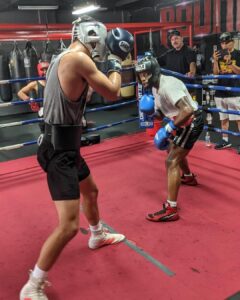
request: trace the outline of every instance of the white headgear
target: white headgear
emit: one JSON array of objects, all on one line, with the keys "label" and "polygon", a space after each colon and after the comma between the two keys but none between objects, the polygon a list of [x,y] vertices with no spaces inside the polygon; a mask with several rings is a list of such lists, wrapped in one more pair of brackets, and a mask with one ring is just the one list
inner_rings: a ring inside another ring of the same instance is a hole
[{"label": "white headgear", "polygon": [[[77,20],[73,22],[72,35],[72,42],[76,39],[78,39],[89,51],[94,61],[99,61],[97,62],[105,61],[106,59],[107,49],[106,44],[107,30],[104,24],[100,22],[96,21],[90,19],[90,21],[79,18]],[[94,46],[92,43],[95,43],[95,48]]]}]

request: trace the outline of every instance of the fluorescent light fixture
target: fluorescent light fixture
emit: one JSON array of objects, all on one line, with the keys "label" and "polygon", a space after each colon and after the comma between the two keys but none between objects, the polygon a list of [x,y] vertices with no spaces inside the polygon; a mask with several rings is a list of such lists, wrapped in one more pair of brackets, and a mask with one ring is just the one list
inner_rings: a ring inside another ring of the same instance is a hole
[{"label": "fluorescent light fixture", "polygon": [[97,10],[101,7],[97,5],[90,5],[85,7],[79,8],[78,8],[71,13],[74,15],[78,15],[86,13]]},{"label": "fluorescent light fixture", "polygon": [[18,0],[18,9],[21,10],[55,10],[59,8],[59,4],[58,0]]},{"label": "fluorescent light fixture", "polygon": [[191,4],[195,1],[190,0],[192,1],[184,1],[180,3],[176,4],[176,6],[185,6],[189,4]]},{"label": "fluorescent light fixture", "polygon": [[35,6],[31,5],[27,6],[23,6],[19,5],[18,8],[20,10],[56,10],[60,7],[58,5],[48,6],[40,6],[42,5]]}]

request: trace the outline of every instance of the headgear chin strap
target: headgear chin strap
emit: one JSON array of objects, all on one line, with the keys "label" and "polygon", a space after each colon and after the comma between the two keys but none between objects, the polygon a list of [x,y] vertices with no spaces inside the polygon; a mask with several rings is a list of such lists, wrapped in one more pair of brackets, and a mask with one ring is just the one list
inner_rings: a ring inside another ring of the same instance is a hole
[{"label": "headgear chin strap", "polygon": [[107,30],[104,24],[100,22],[96,21],[81,20],[81,18],[78,18],[77,20],[73,22],[72,35],[72,42],[76,40],[77,39],[88,49],[94,61],[98,62],[102,62],[106,60],[106,56],[107,52],[106,44]]},{"label": "headgear chin strap", "polygon": [[150,55],[148,55],[139,60],[135,66],[135,70],[137,77],[138,80],[141,84],[139,73],[146,72],[150,73],[149,74],[148,81],[148,86],[149,88],[156,87],[159,81],[159,77],[161,73],[161,70],[159,65],[157,59]]},{"label": "headgear chin strap", "polygon": [[45,73],[44,70],[44,69],[47,70],[49,66],[49,63],[47,62],[40,62],[40,64],[39,62],[37,66],[38,74],[38,75],[42,77],[45,76],[46,71]]}]

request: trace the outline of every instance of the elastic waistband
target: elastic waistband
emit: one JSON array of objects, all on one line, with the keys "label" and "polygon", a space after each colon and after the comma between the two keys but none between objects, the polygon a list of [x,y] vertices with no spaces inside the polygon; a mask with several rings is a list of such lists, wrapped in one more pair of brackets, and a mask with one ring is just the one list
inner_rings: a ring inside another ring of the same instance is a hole
[{"label": "elastic waistband", "polygon": [[55,150],[66,151],[75,150],[79,150],[80,148],[81,140],[82,126],[76,125],[52,125],[45,123],[45,127],[44,138],[47,141],[51,142]]}]

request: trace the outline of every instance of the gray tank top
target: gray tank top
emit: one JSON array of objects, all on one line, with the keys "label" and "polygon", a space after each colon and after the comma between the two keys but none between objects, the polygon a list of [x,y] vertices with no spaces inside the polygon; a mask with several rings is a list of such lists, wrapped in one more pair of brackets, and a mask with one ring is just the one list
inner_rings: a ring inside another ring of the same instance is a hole
[{"label": "gray tank top", "polygon": [[58,69],[59,63],[63,55],[68,53],[72,50],[67,50],[55,58],[51,63],[48,70],[47,75],[46,85],[44,91],[44,121],[49,124],[58,125],[82,125],[82,118],[86,103],[86,96],[88,88],[88,85],[78,100],[73,102],[68,99],[64,94],[62,90],[58,76]]}]

